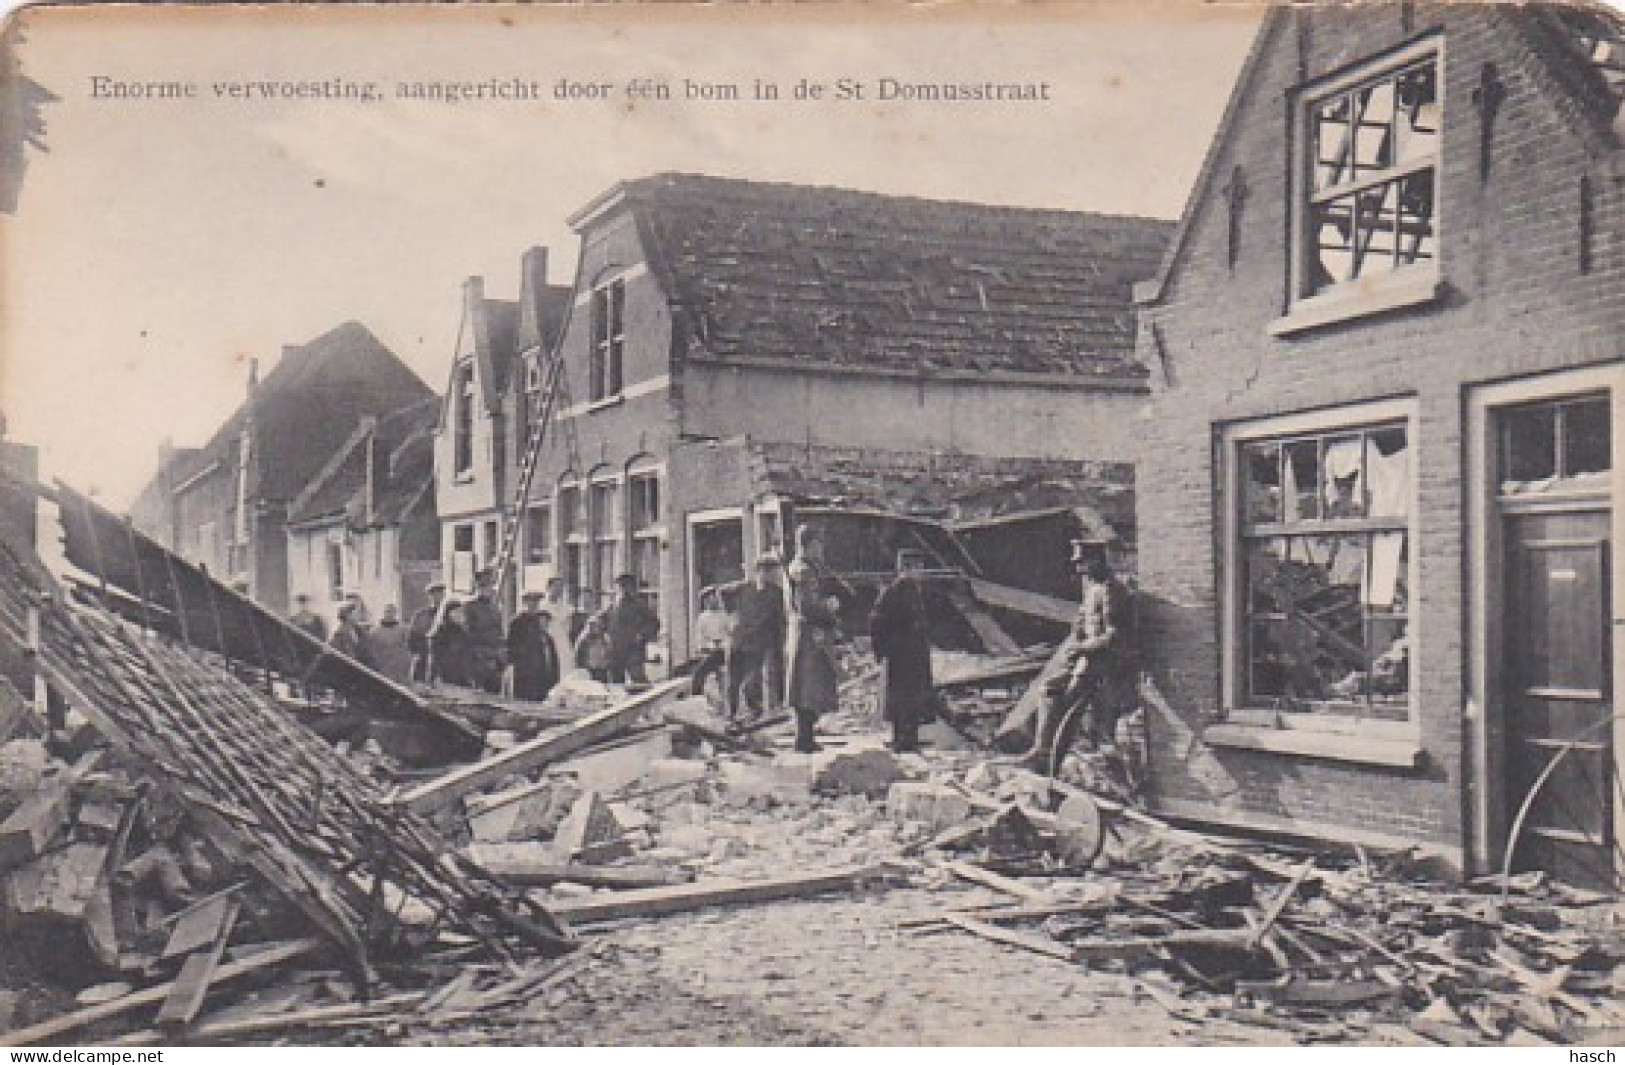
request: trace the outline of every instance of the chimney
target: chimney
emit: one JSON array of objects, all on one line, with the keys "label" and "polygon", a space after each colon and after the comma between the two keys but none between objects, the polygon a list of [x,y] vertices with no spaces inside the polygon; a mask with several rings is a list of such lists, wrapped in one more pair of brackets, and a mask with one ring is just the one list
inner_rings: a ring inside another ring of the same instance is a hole
[{"label": "chimney", "polygon": [[520,285],[521,299],[527,301],[537,298],[547,283],[548,251],[545,246],[533,246],[523,253]]},{"label": "chimney", "polygon": [[248,394],[251,398],[258,387],[259,381],[259,359],[256,357],[250,359],[247,386]]}]

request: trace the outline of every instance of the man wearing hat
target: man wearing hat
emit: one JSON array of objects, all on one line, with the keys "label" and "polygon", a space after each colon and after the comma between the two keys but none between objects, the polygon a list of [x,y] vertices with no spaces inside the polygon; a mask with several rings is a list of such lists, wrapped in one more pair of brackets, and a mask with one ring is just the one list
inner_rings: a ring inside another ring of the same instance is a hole
[{"label": "man wearing hat", "polygon": [[486,567],[477,574],[475,596],[464,605],[464,623],[467,633],[471,660],[470,664],[472,685],[491,693],[500,692],[505,653],[504,631],[500,612],[495,602],[495,571]]},{"label": "man wearing hat", "polygon": [[876,598],[869,620],[873,651],[883,670],[881,687],[883,716],[893,727],[892,749],[899,754],[919,751],[919,727],[935,719],[936,695],[932,672],[929,620],[921,574],[925,567],[924,554],[915,550],[898,551],[896,579]]},{"label": "man wearing hat", "polygon": [[756,714],[770,713],[776,708],[778,687],[784,671],[783,657],[786,638],[786,620],[783,588],[780,581],[781,565],[775,554],[763,553],[755,562],[752,579],[723,590],[732,592],[734,607],[733,626],[728,638],[726,704],[729,722],[741,721],[741,696],[748,685],[760,692]]},{"label": "man wearing hat", "polygon": [[610,683],[645,685],[649,683],[645,668],[648,643],[659,634],[660,621],[640,598],[637,577],[623,573],[616,580],[616,599],[605,612],[605,627],[609,644],[608,676]]},{"label": "man wearing hat", "polygon": [[1120,708],[1119,693],[1122,681],[1133,672],[1134,634],[1129,593],[1113,574],[1105,541],[1073,540],[1072,561],[1082,580],[1082,598],[1069,640],[1064,667],[1044,683],[1034,744],[1023,759],[1031,770],[1053,776],[1085,725],[1087,737],[1094,748],[1112,741]]},{"label": "man wearing hat", "polygon": [[507,654],[512,673],[512,693],[515,698],[532,701],[543,701],[559,680],[561,671],[558,649],[550,633],[552,614],[543,605],[545,597],[541,591],[531,590],[521,595],[521,609],[509,624],[506,639]]},{"label": "man wearing hat", "polygon": [[411,656],[410,680],[419,683],[431,683],[434,678],[432,670],[430,636],[439,623],[445,600],[446,585],[441,580],[435,580],[426,585],[425,592],[429,599],[428,604],[414,613],[410,623],[407,639],[407,646]]}]

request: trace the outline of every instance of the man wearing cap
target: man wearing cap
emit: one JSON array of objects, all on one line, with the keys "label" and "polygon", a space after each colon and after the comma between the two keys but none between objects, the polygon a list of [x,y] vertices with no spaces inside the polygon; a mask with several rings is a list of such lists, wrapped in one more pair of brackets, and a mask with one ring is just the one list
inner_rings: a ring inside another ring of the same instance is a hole
[{"label": "man wearing cap", "polygon": [[831,594],[829,575],[824,563],[824,540],[816,528],[802,523],[796,530],[796,556],[786,569],[787,659],[786,698],[796,715],[796,752],[813,753],[822,749],[816,740],[816,723],[819,717],[839,709],[839,672],[835,646],[838,635],[840,600]]},{"label": "man wearing cap", "polygon": [[1033,746],[1023,758],[1028,768],[1053,776],[1083,729],[1093,747],[1112,741],[1119,712],[1119,684],[1133,670],[1134,636],[1129,593],[1114,576],[1103,542],[1073,541],[1072,560],[1082,579],[1082,597],[1062,669],[1045,681]]},{"label": "man wearing cap", "polygon": [[726,704],[729,722],[741,721],[741,695],[748,685],[759,691],[759,703],[753,717],[776,709],[779,682],[784,672],[783,656],[787,630],[783,589],[780,582],[781,564],[773,554],[763,554],[756,559],[751,580],[739,582],[723,592],[732,591],[734,606],[733,626],[728,638]]},{"label": "man wearing cap", "polygon": [[919,727],[935,718],[936,694],[932,676],[929,618],[926,607],[924,585],[920,578],[925,560],[919,551],[905,550],[897,554],[897,577],[877,598],[869,619],[873,650],[882,667],[882,716],[893,725],[893,752],[910,753],[919,750]]},{"label": "man wearing cap", "polygon": [[410,623],[406,644],[411,655],[411,680],[420,683],[431,683],[435,678],[432,670],[430,637],[440,620],[444,605],[446,586],[442,581],[434,580],[426,586],[425,593],[429,598],[428,604],[414,613]]},{"label": "man wearing cap", "polygon": [[604,613],[606,632],[609,644],[608,678],[610,683],[645,685],[649,683],[645,669],[647,644],[658,635],[660,628],[659,620],[639,596],[637,578],[630,574],[621,574],[616,580],[616,598]]},{"label": "man wearing cap", "polygon": [[300,593],[295,596],[296,611],[288,618],[291,624],[315,638],[325,643],[328,635],[326,623],[322,617],[310,609],[310,598],[308,594]]},{"label": "man wearing cap", "polygon": [[515,698],[532,701],[543,701],[560,679],[560,654],[550,632],[551,613],[542,606],[544,598],[543,592],[531,590],[521,595],[521,609],[509,624],[506,640],[507,653],[512,672],[512,693]]},{"label": "man wearing cap", "polygon": [[495,572],[488,568],[480,571],[477,577],[476,595],[464,605],[463,616],[469,644],[471,679],[474,686],[493,693],[500,692],[505,653],[503,625],[500,612],[495,603]]}]

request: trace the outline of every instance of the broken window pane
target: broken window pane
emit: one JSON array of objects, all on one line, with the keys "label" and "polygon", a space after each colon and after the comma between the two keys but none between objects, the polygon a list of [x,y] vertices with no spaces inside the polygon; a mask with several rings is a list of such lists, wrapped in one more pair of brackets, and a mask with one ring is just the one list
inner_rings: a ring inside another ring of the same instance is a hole
[{"label": "broken window pane", "polygon": [[1292,501],[1288,519],[1311,520],[1320,517],[1319,500],[1319,440],[1310,439],[1285,444],[1285,461],[1283,465],[1284,497]]},{"label": "broken window pane", "polygon": [[1245,520],[1250,523],[1275,523],[1283,520],[1283,503],[1281,490],[1280,447],[1273,443],[1243,447],[1243,466],[1245,509]]},{"label": "broken window pane", "polygon": [[1322,476],[1323,516],[1330,518],[1362,517],[1365,512],[1363,475],[1364,465],[1364,444],[1361,436],[1345,436],[1326,440],[1322,460]]},{"label": "broken window pane", "polygon": [[1308,110],[1309,149],[1305,235],[1310,243],[1302,260],[1306,267],[1303,295],[1314,295],[1339,284],[1436,259],[1434,206],[1440,111],[1437,96],[1437,59],[1432,56],[1408,67],[1381,73],[1355,88],[1311,103]]},{"label": "broken window pane", "polygon": [[1375,431],[1367,435],[1366,468],[1368,514],[1373,517],[1402,517],[1407,516],[1410,492],[1410,464],[1405,428],[1395,428]]}]

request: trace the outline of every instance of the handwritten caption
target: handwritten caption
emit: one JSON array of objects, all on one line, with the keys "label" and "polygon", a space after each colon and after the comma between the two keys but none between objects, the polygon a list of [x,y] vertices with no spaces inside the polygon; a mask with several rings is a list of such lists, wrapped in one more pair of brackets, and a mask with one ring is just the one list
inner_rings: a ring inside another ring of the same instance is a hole
[{"label": "handwritten caption", "polygon": [[214,102],[236,104],[301,101],[370,104],[391,100],[453,104],[506,103],[551,103],[555,104],[634,103],[762,104],[767,103],[868,103],[873,102],[971,104],[1043,103],[1054,100],[1051,83],[984,79],[937,81],[911,79],[897,76],[778,79],[753,78],[743,81],[656,77],[535,79],[515,76],[468,80],[368,81],[341,77],[199,81],[187,80],[132,80],[96,74],[88,79],[88,97],[105,102]]}]

